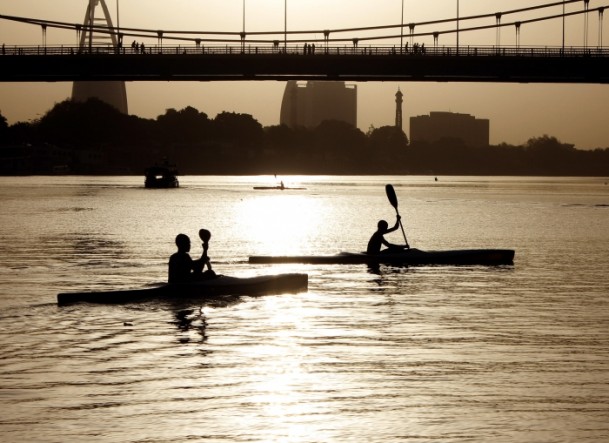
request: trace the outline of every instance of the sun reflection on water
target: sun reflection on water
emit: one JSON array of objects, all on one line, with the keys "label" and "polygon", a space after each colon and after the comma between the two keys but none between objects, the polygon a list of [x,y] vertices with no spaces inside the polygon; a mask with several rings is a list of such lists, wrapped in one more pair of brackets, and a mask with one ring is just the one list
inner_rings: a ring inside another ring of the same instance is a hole
[{"label": "sun reflection on water", "polygon": [[[257,346],[250,348],[255,361],[260,362],[254,370],[261,372],[253,388],[251,401],[258,405],[264,421],[277,431],[278,441],[302,441],[310,432],[310,417],[325,412],[319,403],[310,401],[310,396],[316,389],[319,383],[316,376],[304,362],[310,359],[310,348],[302,342],[303,335],[308,337],[310,325],[303,310],[297,300],[284,298],[268,298],[263,301],[261,307],[268,315],[265,327],[266,334],[271,334],[274,338],[265,346]],[[291,358],[284,358],[289,354]]]},{"label": "sun reflection on water", "polygon": [[316,240],[328,217],[326,205],[320,200],[308,195],[281,194],[252,197],[244,200],[236,208],[236,218],[242,221],[242,236],[248,241],[258,242],[259,253],[280,255],[289,254],[303,254],[309,252],[313,249],[312,245]]}]

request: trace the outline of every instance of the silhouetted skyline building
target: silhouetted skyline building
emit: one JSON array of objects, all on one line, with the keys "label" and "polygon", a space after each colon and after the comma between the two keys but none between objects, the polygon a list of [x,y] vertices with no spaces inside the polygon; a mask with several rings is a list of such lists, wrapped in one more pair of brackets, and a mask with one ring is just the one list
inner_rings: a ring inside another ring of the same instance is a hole
[{"label": "silhouetted skyline building", "polygon": [[329,120],[343,121],[355,127],[357,126],[357,85],[348,85],[341,81],[310,81],[306,82],[288,81],[283,96],[280,115],[280,123],[292,128],[301,126],[310,129],[317,127],[322,121]]},{"label": "silhouetted skyline building", "polygon": [[485,147],[489,146],[490,134],[490,121],[487,119],[479,119],[471,115],[458,113],[446,112],[431,112],[430,115],[423,115],[410,118],[410,139],[412,143],[421,142],[433,143],[445,139],[459,139],[463,141],[465,145],[472,147]]},{"label": "silhouetted skyline building", "polygon": [[403,95],[401,92],[399,87],[398,86],[398,90],[395,95],[396,99],[395,98],[396,105],[395,126],[400,129],[402,129],[403,125],[402,110],[403,99]]},{"label": "silhouetted skyline building", "polygon": [[[96,46],[100,46],[107,47],[110,43],[115,50],[120,50],[120,42],[115,34],[97,34],[92,31],[92,27],[106,27],[110,29],[114,28],[109,11],[105,0],[88,0],[83,27],[83,31],[80,35],[79,49],[84,52],[94,51]],[[91,98],[96,98],[113,106],[124,114],[128,114],[128,108],[125,81],[74,81],[72,91],[72,101],[85,101]],[[96,6],[101,6],[103,17],[96,16]]]}]

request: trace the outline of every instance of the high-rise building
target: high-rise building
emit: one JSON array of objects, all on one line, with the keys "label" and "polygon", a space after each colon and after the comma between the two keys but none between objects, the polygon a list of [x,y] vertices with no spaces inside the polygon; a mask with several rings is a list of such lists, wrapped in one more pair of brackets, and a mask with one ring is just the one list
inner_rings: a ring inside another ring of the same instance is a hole
[{"label": "high-rise building", "polygon": [[[119,49],[119,42],[116,34],[98,34],[93,31],[91,27],[100,26],[107,27],[109,30],[114,28],[108,8],[106,4],[105,0],[88,0],[88,5],[86,10],[85,17],[79,44],[80,50],[85,52],[94,50],[96,46],[101,46],[106,47],[110,43],[115,49]],[[96,98],[113,106],[121,112],[127,114],[128,110],[126,89],[124,81],[74,81],[72,91],[72,100],[77,101],[85,101],[91,98]],[[96,16],[96,6],[101,6],[103,17]]]},{"label": "high-rise building", "polygon": [[357,85],[348,85],[341,81],[310,81],[306,82],[288,81],[284,93],[281,107],[280,124],[284,124],[292,128],[300,126],[311,129],[317,127],[322,121],[329,120],[344,121],[355,127],[357,123]]},{"label": "high-rise building", "polygon": [[474,147],[485,147],[489,145],[490,123],[488,119],[480,119],[468,114],[464,114],[448,112],[431,112],[430,115],[423,115],[410,118],[410,138],[412,143],[421,142],[433,143],[443,139],[461,139],[467,146]]}]

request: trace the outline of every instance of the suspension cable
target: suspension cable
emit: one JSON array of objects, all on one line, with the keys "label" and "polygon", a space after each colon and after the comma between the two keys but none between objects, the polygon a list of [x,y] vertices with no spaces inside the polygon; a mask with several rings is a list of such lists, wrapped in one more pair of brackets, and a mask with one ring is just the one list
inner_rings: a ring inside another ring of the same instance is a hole
[{"label": "suspension cable", "polygon": [[[132,37],[148,38],[158,36],[160,32],[164,35],[164,39],[181,41],[200,42],[242,42],[243,32],[219,31],[163,31],[140,28],[133,28],[123,27],[119,30],[121,35]],[[262,36],[291,34],[289,35],[318,34],[322,33],[326,35],[349,32],[382,30],[408,27],[412,30],[417,26],[425,26],[455,22],[457,19],[442,19],[430,21],[404,24],[349,28],[339,28],[332,30],[259,31],[246,33],[249,35]],[[118,34],[118,28],[94,25],[84,26],[66,22],[24,17],[4,15],[0,15],[0,19],[58,29],[95,32],[99,33]],[[589,13],[589,9],[582,10],[507,23],[500,23],[460,28],[459,32],[475,31],[512,26],[517,23],[527,24]],[[555,2],[511,10],[498,13],[483,14],[461,17],[459,21],[479,20],[481,19],[514,14],[553,7],[571,3],[581,2],[581,0],[566,0],[562,2]],[[410,33],[409,37],[435,36],[456,33],[456,29],[419,33]],[[358,37],[358,41],[392,39],[399,38],[401,34],[363,37]],[[239,39],[203,38],[183,37],[187,35],[231,36]],[[353,41],[353,38],[328,38],[324,37],[323,41],[340,42]],[[272,43],[276,40],[248,39],[249,43]],[[292,39],[291,43],[299,43],[312,40]],[[600,11],[609,8],[609,4],[595,9]],[[321,39],[314,39],[314,41],[321,41]]]}]

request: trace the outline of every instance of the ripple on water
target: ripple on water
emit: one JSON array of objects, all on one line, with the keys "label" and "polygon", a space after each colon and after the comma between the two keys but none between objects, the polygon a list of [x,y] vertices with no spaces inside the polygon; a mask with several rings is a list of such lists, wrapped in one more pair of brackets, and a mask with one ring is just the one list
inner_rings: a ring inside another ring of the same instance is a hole
[{"label": "ripple on water", "polygon": [[[555,194],[550,185],[540,193],[510,180],[463,187],[444,179],[442,189],[401,180],[409,240],[428,248],[468,244],[514,247],[517,251],[514,267],[389,267],[293,265],[249,266],[244,259],[269,243],[248,237],[259,225],[238,214],[253,193],[250,186],[221,183],[209,191],[205,181],[176,194],[150,193],[132,186],[86,186],[84,190],[54,188],[50,199],[33,192],[7,203],[11,207],[0,215],[5,222],[12,210],[21,210],[20,230],[7,230],[11,223],[0,223],[0,397],[4,404],[0,427],[0,441],[119,441],[123,442],[228,441],[232,442],[389,441],[599,442],[609,440],[609,322],[606,275],[609,221],[604,209],[590,206],[603,201],[571,190]],[[195,233],[202,222],[213,230],[217,269],[231,276],[281,272],[308,272],[308,293],[219,299],[206,302],[146,303],[115,306],[83,304],[57,308],[56,293],[80,289],[145,287],[166,278],[166,261],[176,229]],[[315,228],[304,233],[308,245],[333,254],[339,244],[355,248],[377,218],[394,216],[382,192],[383,177],[371,185],[317,187],[302,207],[323,207],[324,219],[308,219]],[[270,214],[278,230],[294,221],[280,211]]]}]

